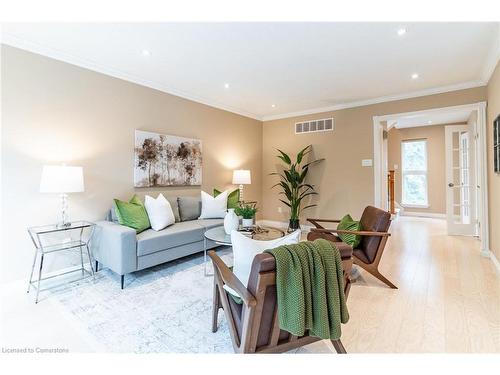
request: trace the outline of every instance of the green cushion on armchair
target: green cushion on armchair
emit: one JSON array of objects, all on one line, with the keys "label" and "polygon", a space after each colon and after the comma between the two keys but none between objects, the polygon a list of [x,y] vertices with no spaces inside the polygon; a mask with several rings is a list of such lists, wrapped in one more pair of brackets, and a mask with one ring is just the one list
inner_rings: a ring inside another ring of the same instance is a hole
[{"label": "green cushion on armchair", "polygon": [[137,233],[139,233],[151,227],[148,216],[145,208],[142,202],[137,195],[134,195],[129,202],[122,201],[114,198],[115,206],[115,211],[118,218],[119,224],[135,229]]},{"label": "green cushion on armchair", "polygon": [[[239,206],[240,194],[239,188],[228,194],[227,207],[229,209],[235,209]],[[214,188],[213,192],[213,196],[216,197],[220,194],[223,193],[217,189]]]},{"label": "green cushion on armchair", "polygon": [[[342,218],[337,227],[337,230],[361,231],[362,229],[361,222],[353,220],[351,216],[348,214]],[[338,233],[338,237],[345,243],[349,245],[354,249],[359,245],[361,241],[361,235],[352,234]]]}]

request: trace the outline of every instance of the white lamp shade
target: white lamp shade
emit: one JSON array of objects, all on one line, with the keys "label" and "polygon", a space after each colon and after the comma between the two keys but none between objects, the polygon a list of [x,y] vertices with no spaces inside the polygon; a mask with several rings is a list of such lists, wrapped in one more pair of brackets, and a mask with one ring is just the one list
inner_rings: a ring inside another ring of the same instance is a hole
[{"label": "white lamp shade", "polygon": [[251,175],[250,170],[234,170],[233,172],[233,176],[232,183],[236,185],[240,185],[251,184]]},{"label": "white lamp shade", "polygon": [[82,167],[72,166],[44,166],[43,168],[40,186],[40,192],[45,193],[70,193],[83,192],[84,188],[83,171]]}]

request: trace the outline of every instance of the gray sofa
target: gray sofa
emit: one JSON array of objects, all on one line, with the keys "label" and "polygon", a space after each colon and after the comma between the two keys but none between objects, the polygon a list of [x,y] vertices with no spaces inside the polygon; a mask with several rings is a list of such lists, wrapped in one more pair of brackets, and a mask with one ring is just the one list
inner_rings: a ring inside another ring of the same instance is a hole
[{"label": "gray sofa", "polygon": [[215,242],[209,240],[205,241],[204,232],[209,229],[223,224],[223,219],[197,219],[201,212],[201,203],[199,198],[189,197],[180,197],[176,199],[168,199],[173,209],[176,222],[172,225],[158,232],[151,229],[146,230],[138,234],[131,228],[119,224],[113,207],[109,212],[106,220],[97,222],[94,238],[93,254],[96,261],[96,271],[100,262],[116,273],[121,276],[121,288],[124,288],[124,276],[129,273],[144,269],[202,251],[206,245],[208,250],[218,246]]}]

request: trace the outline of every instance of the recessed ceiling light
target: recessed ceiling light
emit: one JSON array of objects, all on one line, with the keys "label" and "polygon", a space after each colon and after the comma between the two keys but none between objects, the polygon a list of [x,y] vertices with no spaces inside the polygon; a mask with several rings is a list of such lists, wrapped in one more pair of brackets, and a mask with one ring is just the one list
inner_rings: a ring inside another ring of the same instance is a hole
[{"label": "recessed ceiling light", "polygon": [[142,51],[142,55],[147,57],[151,56],[151,52],[149,50],[145,49],[143,50]]},{"label": "recessed ceiling light", "polygon": [[412,79],[414,80],[418,78],[419,78],[419,74],[417,73],[413,73],[411,76]]},{"label": "recessed ceiling light", "polygon": [[272,104],[271,107],[274,108],[277,106],[274,104]]},{"label": "recessed ceiling light", "polygon": [[228,89],[230,87],[229,83],[225,83],[224,86],[224,88]]},{"label": "recessed ceiling light", "polygon": [[407,33],[407,29],[405,28],[399,28],[397,31],[398,36],[402,36],[406,34]]}]

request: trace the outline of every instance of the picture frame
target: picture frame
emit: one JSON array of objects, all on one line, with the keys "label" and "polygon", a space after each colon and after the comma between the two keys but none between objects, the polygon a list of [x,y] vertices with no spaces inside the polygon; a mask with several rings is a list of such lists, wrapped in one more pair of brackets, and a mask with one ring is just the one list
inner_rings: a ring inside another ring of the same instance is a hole
[{"label": "picture frame", "polygon": [[493,124],[493,150],[494,168],[494,172],[496,173],[500,173],[500,115],[498,115],[494,121]]}]

